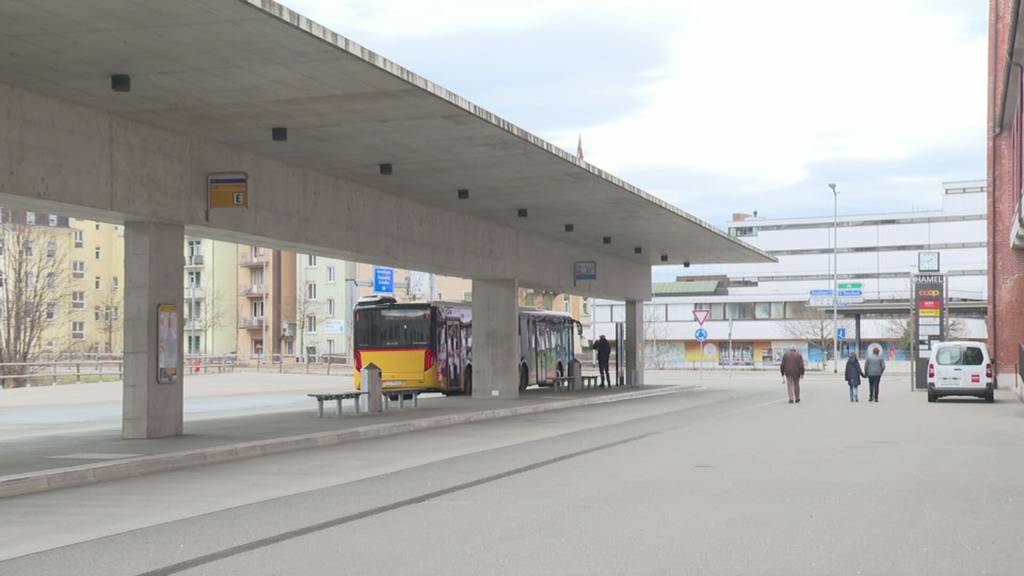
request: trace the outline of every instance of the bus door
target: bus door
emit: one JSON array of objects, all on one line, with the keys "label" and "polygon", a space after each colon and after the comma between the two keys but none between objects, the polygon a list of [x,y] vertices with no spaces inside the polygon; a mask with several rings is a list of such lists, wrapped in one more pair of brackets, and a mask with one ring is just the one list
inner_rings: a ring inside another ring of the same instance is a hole
[{"label": "bus door", "polygon": [[464,351],[461,320],[457,318],[453,318],[446,321],[446,347],[448,351],[448,360],[446,368],[447,388],[451,389],[459,390],[463,389],[464,383],[462,379],[464,362]]}]

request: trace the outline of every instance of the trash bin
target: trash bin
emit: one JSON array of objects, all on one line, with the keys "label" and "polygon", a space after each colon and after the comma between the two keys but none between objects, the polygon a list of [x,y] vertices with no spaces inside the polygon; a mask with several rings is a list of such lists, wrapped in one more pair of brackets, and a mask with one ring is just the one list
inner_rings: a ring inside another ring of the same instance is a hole
[{"label": "trash bin", "polygon": [[361,373],[361,381],[363,390],[366,394],[367,398],[367,408],[369,413],[383,413],[382,387],[381,370],[375,364],[371,363],[364,367]]}]

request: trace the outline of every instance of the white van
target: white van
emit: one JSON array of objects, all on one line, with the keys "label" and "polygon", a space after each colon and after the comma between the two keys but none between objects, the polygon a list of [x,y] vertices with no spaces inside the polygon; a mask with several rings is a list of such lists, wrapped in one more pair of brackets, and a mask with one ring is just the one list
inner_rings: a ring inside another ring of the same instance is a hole
[{"label": "white van", "polygon": [[994,401],[993,369],[985,344],[971,341],[934,342],[929,361],[927,378],[928,386],[928,401],[933,402],[944,396],[976,396],[990,402]]}]

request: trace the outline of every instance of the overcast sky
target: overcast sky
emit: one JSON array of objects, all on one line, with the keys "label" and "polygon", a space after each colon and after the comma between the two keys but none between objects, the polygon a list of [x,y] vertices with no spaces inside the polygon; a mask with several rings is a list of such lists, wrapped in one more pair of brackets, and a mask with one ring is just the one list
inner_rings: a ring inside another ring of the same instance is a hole
[{"label": "overcast sky", "polygon": [[290,7],[574,153],[578,134],[582,133],[586,159],[720,227],[732,212],[757,210],[767,217],[830,214],[833,202],[826,183],[839,183],[841,213],[922,209],[940,205],[941,181],[984,178],[987,3],[979,0],[653,0],[613,1],[591,0],[284,0]]}]

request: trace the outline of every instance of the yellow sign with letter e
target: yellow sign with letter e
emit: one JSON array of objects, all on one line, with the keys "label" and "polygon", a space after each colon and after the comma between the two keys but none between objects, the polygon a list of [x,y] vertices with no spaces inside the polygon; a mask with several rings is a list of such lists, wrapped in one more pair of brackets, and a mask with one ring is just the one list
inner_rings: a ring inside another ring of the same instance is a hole
[{"label": "yellow sign with letter e", "polygon": [[208,179],[208,199],[210,208],[248,208],[248,177],[246,173],[239,172],[237,173],[225,173],[209,174]]}]

